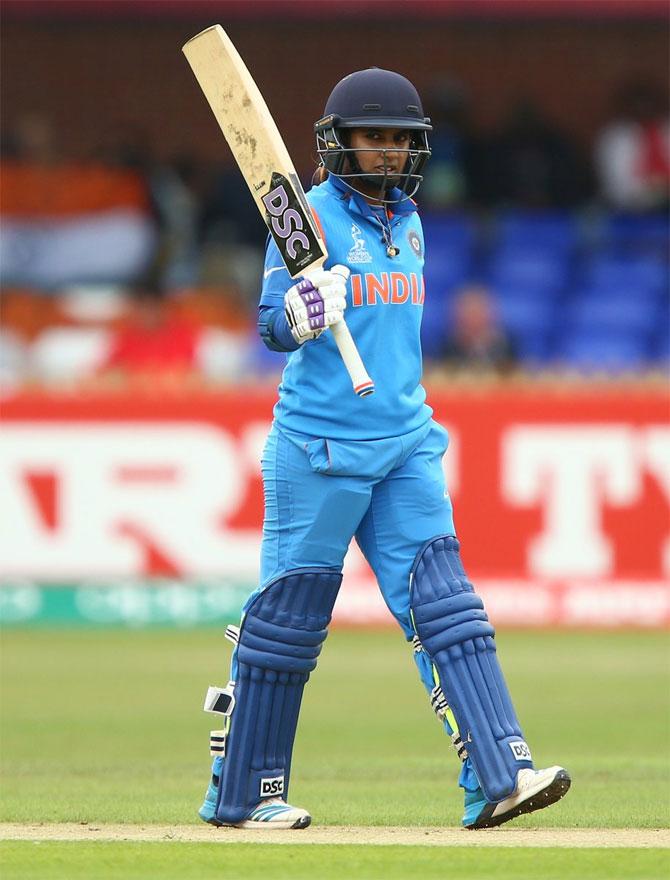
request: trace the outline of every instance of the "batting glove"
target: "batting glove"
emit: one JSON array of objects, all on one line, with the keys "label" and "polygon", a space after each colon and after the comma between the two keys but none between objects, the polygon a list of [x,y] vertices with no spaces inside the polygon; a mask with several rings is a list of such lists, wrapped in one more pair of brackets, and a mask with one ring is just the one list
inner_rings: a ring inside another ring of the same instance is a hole
[{"label": "batting glove", "polygon": [[346,282],[350,274],[348,267],[337,265],[330,270],[318,270],[291,287],[285,295],[285,309],[287,321],[293,337],[297,343],[302,345],[305,341],[318,338],[327,328],[341,320],[346,306]]}]

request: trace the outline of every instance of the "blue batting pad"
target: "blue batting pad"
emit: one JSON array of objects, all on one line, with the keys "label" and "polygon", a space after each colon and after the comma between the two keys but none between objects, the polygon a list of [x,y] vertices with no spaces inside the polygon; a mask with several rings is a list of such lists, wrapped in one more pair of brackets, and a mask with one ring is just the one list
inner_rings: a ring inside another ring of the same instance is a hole
[{"label": "blue batting pad", "polygon": [[443,536],[431,540],[419,551],[412,569],[410,583],[410,606],[417,636],[438,671],[442,689],[457,722],[461,737],[488,802],[499,802],[515,789],[518,770],[533,767],[529,749],[524,740],[496,654],[493,626],[489,623],[481,598],[477,596],[464,571],[459,554],[460,544],[454,536]]},{"label": "blue batting pad", "polygon": [[248,608],[242,621],[236,653],[235,705],[231,716],[219,789],[216,816],[223,823],[236,823],[245,819],[261,799],[269,797],[287,797],[293,745],[304,686],[317,663],[342,578],[341,571],[313,568],[286,573],[269,583]]}]

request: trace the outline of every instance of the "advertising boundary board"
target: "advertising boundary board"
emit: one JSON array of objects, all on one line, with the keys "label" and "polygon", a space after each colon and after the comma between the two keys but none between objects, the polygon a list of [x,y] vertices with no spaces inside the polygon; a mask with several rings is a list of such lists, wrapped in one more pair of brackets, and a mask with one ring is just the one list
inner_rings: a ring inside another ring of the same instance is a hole
[{"label": "advertising boundary board", "polygon": [[[0,619],[7,625],[204,625],[235,621],[245,596],[256,584],[263,500],[259,461],[275,398],[272,390],[242,389],[183,397],[24,395],[4,400],[0,444]],[[670,433],[667,396],[663,388],[606,386],[507,386],[429,392],[436,418],[449,430],[451,440],[444,466],[466,567],[496,624],[519,626],[667,626],[670,621],[670,516]],[[334,621],[348,625],[392,624],[361,553],[352,545]]]}]

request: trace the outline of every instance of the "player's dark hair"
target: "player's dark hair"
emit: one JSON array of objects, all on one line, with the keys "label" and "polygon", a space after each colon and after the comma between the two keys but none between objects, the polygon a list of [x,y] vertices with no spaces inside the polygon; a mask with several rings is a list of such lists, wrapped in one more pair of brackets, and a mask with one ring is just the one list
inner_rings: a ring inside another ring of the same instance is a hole
[{"label": "player's dark hair", "polygon": [[312,179],[312,185],[317,186],[324,182],[327,180],[329,173],[323,164],[319,164],[315,170]]}]

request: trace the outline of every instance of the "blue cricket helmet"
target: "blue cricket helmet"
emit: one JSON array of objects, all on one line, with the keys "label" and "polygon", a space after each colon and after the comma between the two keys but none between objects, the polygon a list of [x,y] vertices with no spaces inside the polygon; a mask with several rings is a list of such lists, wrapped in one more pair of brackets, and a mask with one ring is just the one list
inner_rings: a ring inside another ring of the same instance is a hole
[{"label": "blue cricket helmet", "polygon": [[412,83],[399,73],[379,68],[370,68],[365,70],[354,72],[345,77],[334,87],[325,106],[324,117],[335,115],[339,117],[341,127],[358,127],[373,126],[427,130],[431,130],[430,121],[425,118],[420,97]]},{"label": "blue cricket helmet", "polygon": [[[380,186],[381,201],[392,201],[384,196],[395,185],[401,190],[404,198],[414,195],[423,179],[422,170],[430,155],[427,132],[433,129],[424,112],[419,94],[411,82],[399,73],[379,68],[371,68],[349,74],[334,87],[327,101],[323,117],[315,123],[316,145],[322,165],[329,172],[347,181],[358,178]],[[389,128],[410,130],[410,144],[405,165],[399,180],[391,180],[385,175],[362,174],[354,150],[350,148],[347,128]]]}]

